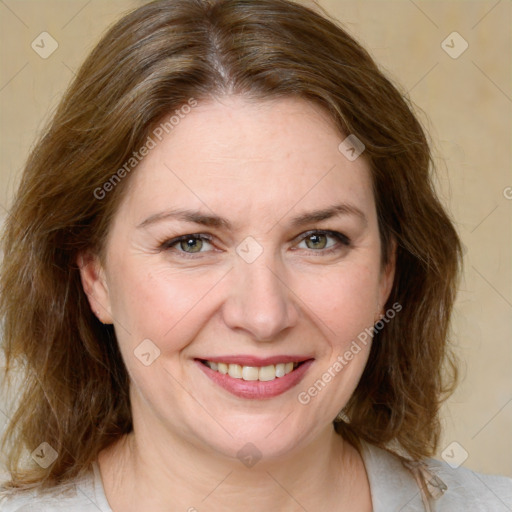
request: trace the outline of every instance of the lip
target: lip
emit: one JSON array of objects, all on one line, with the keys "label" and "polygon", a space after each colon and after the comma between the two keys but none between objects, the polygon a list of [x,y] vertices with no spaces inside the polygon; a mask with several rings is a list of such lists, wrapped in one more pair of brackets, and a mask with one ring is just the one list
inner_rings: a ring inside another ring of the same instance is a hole
[{"label": "lip", "polygon": [[303,363],[290,373],[282,377],[276,378],[271,381],[245,381],[242,379],[236,379],[213,370],[201,362],[203,359],[194,361],[203,373],[215,383],[235,396],[246,399],[268,399],[282,394],[294,387],[300,382],[314,361],[314,359],[301,357],[294,359],[289,356],[284,357],[278,356],[270,358],[260,358],[241,356],[232,356],[225,358],[214,358],[206,360],[216,362],[223,362],[233,364],[243,364],[238,361],[243,361],[245,366],[251,366],[248,361],[252,363],[252,366],[262,366],[292,361]]},{"label": "lip", "polygon": [[258,367],[278,364],[282,363],[295,362],[300,363],[312,359],[312,356],[296,355],[277,355],[263,358],[249,355],[228,355],[224,356],[205,357],[197,358],[203,361],[220,362],[228,364],[238,364],[242,366],[258,366]]}]

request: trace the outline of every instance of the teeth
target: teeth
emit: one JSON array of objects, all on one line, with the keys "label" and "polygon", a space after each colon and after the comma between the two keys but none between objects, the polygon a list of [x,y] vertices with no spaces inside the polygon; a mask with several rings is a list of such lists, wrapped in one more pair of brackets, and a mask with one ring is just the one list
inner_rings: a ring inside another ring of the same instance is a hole
[{"label": "teeth", "polygon": [[234,364],[229,364],[228,369],[228,373],[230,377],[240,379],[242,378],[242,368],[240,365]]},{"label": "teeth", "polygon": [[280,363],[276,365],[275,366],[275,373],[276,377],[283,377],[285,374],[285,365],[284,363]]},{"label": "teeth", "polygon": [[255,381],[259,379],[259,369],[256,367],[243,366],[242,371],[242,379],[248,381]]},{"label": "teeth", "polygon": [[275,379],[276,377],[276,372],[275,365],[268,365],[270,366],[265,366],[260,368],[259,373],[259,380],[262,381],[270,381]]},{"label": "teeth", "polygon": [[292,372],[297,367],[299,363],[290,362],[286,363],[281,363],[274,365],[268,365],[263,367],[243,366],[236,364],[230,364],[219,362],[204,361],[206,365],[213,370],[225,375],[226,374],[233,378],[240,379],[247,381],[273,381],[276,377],[280,378]]}]

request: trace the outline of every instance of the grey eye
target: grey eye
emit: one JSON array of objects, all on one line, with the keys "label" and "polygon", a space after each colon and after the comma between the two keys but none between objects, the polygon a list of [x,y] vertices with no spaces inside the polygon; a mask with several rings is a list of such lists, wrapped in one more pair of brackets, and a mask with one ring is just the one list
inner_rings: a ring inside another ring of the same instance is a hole
[{"label": "grey eye", "polygon": [[200,252],[203,247],[203,240],[199,238],[190,237],[179,242],[180,249],[185,252],[192,253]]},{"label": "grey eye", "polygon": [[324,234],[312,234],[305,238],[305,242],[307,247],[310,249],[322,249],[326,247],[327,245],[328,240],[328,236]]}]

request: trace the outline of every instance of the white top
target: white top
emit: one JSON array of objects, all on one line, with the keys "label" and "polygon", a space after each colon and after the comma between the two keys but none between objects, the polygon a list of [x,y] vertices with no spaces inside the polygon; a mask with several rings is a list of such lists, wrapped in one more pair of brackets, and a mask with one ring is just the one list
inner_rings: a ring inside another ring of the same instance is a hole
[{"label": "white top", "polygon": [[[430,499],[428,505],[423,501],[419,486],[414,475],[415,470],[404,466],[400,459],[385,451],[368,444],[363,444],[362,454],[370,484],[374,512],[508,512],[512,511],[512,479],[506,477],[483,475],[461,467],[454,469],[442,462],[432,459],[426,462],[427,487],[433,495],[440,494],[436,499]],[[24,491],[10,495],[0,487],[0,512],[113,512],[107,501],[103,487],[98,465],[94,462],[93,469],[85,478],[41,494],[36,491]]]}]

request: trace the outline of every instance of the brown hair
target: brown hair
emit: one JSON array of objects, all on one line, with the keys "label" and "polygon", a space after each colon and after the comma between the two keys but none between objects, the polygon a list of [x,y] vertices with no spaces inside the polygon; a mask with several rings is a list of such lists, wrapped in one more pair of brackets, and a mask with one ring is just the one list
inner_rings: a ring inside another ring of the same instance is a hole
[{"label": "brown hair", "polygon": [[[215,95],[238,94],[256,101],[294,95],[318,104],[329,113],[343,135],[354,134],[367,146],[364,155],[371,169],[382,245],[382,264],[389,262],[392,240],[396,241],[396,275],[388,304],[399,303],[403,309],[383,330],[377,333],[364,374],[345,411],[350,421],[335,424],[338,431],[357,444],[358,438],[382,447],[398,446],[416,459],[433,454],[439,435],[438,404],[455,379],[455,369],[447,353],[447,338],[461,261],[461,245],[453,225],[436,196],[431,179],[432,162],[426,136],[406,100],[377,67],[367,52],[348,34],[325,16],[286,0],[160,0],[143,6],[121,19],[106,34],[82,66],[29,159],[6,225],[1,280],[4,293],[0,301],[7,377],[22,371],[23,389],[3,440],[13,488],[32,485],[51,486],[82,474],[102,449],[132,429],[128,391],[129,379],[111,326],[103,326],[92,313],[80,282],[76,256],[89,248],[99,252],[129,176],[125,178],[99,200],[96,193],[141,147],[157,122],[192,98],[205,99]],[[50,444],[59,455],[49,468],[21,464],[23,449],[34,450],[42,441]]]}]

